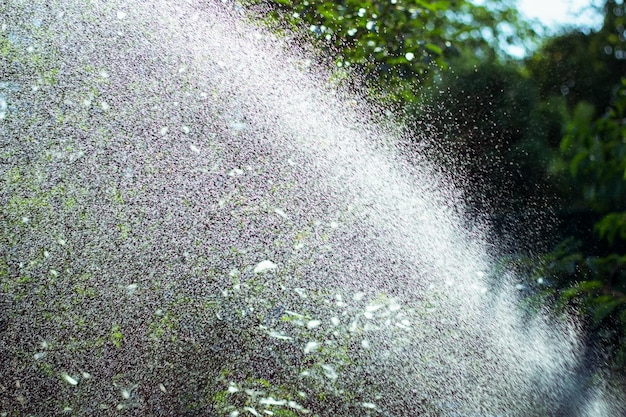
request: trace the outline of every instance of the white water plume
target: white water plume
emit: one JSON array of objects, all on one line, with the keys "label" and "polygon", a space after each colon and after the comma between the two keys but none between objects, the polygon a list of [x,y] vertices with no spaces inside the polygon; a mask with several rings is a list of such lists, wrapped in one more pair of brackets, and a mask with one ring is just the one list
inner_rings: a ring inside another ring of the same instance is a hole
[{"label": "white water plume", "polygon": [[403,134],[354,98],[334,90],[297,49],[247,21],[231,4],[196,1],[8,1],[2,25],[3,77],[0,81],[2,202],[3,262],[0,272],[3,329],[0,415],[120,415],[327,415],[540,416],[620,410],[622,398],[607,399],[604,385],[584,386],[582,348],[576,323],[522,318],[512,277],[505,273],[492,285],[495,265],[486,242],[463,228],[463,196],[433,164],[418,156],[410,164],[395,147]]}]

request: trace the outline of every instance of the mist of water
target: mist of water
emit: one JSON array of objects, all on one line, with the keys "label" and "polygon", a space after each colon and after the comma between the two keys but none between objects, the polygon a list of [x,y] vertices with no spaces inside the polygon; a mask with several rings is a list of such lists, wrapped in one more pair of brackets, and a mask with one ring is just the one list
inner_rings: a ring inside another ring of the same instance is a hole
[{"label": "mist of water", "polygon": [[544,317],[524,318],[518,306],[514,275],[497,269],[492,248],[477,230],[465,230],[463,195],[423,154],[406,159],[395,146],[408,135],[424,135],[395,126],[377,109],[331,86],[299,48],[250,23],[237,8],[225,3],[149,1],[11,1],[1,7],[0,154],[3,259],[0,271],[0,372],[0,415],[283,415],[486,416],[621,415],[623,396],[608,380],[588,375],[576,320],[551,321]]}]

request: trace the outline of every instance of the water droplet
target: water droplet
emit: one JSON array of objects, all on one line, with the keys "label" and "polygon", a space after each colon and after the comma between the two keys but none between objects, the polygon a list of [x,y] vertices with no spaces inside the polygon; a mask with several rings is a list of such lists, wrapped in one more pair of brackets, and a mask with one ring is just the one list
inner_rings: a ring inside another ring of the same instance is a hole
[{"label": "water droplet", "polygon": [[169,128],[165,126],[160,129],[160,133],[162,136],[167,134],[167,133],[169,129]]},{"label": "water droplet", "polygon": [[382,304],[371,304],[366,306],[366,312],[374,312],[384,307],[383,306]]},{"label": "water droplet", "polygon": [[74,378],[66,373],[62,373],[61,376],[67,383],[73,386],[75,386],[78,384],[78,380]]},{"label": "water droplet", "polygon": [[257,264],[253,271],[255,273],[261,273],[269,271],[277,268],[277,265],[271,261],[267,260],[264,260]]},{"label": "water droplet", "polygon": [[[302,411],[304,413],[308,413],[309,411],[307,410],[301,405],[296,402],[291,400],[292,401],[288,401],[287,405],[291,408]],[[304,397],[305,396],[303,392],[301,396],[302,397]]]},{"label": "water droplet", "polygon": [[244,409],[243,410],[247,411],[257,417],[258,417],[262,416],[255,410],[257,409],[247,406],[242,408]]},{"label": "water droplet", "polygon": [[307,343],[304,349],[304,353],[307,354],[308,354],[318,349],[320,345],[319,343],[314,341],[311,341]]},{"label": "water droplet", "polygon": [[126,286],[126,290],[128,295],[131,296],[133,295],[138,287],[139,286],[135,283],[133,283]]},{"label": "water droplet", "polygon": [[191,151],[197,154],[200,154],[200,148],[199,148],[196,146],[192,144],[190,144],[189,147]]},{"label": "water droplet", "polygon": [[405,54],[405,58],[409,61],[412,61],[415,57],[414,53],[412,52],[408,52]]},{"label": "water droplet", "polygon": [[281,217],[286,219],[287,217],[286,213],[282,210],[278,208],[275,208],[274,210],[274,214],[275,213]]},{"label": "water droplet", "polygon": [[272,331],[268,332],[268,334],[270,337],[275,338],[281,340],[292,340],[293,338],[282,333],[277,331]]},{"label": "water droplet", "polygon": [[264,405],[283,405],[287,404],[287,400],[279,400],[275,399],[272,397],[268,397],[266,398],[262,398],[259,400],[259,404]]},{"label": "water droplet", "polygon": [[325,376],[329,379],[333,381],[337,380],[338,376],[338,375],[336,371],[333,366],[326,364],[321,365]]},{"label": "water droplet", "polygon": [[313,329],[318,327],[321,325],[321,321],[319,320],[311,320],[307,322],[307,328],[309,329]]},{"label": "water droplet", "polygon": [[239,131],[243,130],[246,128],[246,124],[243,122],[242,122],[236,121],[238,122],[233,122],[229,125],[232,130]]}]

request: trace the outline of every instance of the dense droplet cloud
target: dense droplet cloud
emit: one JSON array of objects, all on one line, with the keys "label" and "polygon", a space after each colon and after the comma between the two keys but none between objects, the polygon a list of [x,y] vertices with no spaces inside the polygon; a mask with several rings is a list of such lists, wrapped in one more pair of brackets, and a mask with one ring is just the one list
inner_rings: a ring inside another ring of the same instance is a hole
[{"label": "dense droplet cloud", "polygon": [[328,84],[326,73],[313,70],[307,57],[248,19],[241,10],[226,2],[113,1],[9,2],[0,40],[6,70],[0,85],[1,204],[0,325],[1,415],[25,414],[162,415],[359,415],[363,413],[390,415],[530,415],[555,412],[579,393],[586,393],[571,409],[581,415],[609,415],[621,405],[609,380],[582,388],[580,344],[575,321],[552,323],[540,316],[530,323],[519,314],[512,273],[499,275],[500,287],[491,286],[494,264],[486,244],[463,228],[463,201],[446,176],[418,154],[410,165],[394,147],[406,132],[377,116],[381,111]]}]

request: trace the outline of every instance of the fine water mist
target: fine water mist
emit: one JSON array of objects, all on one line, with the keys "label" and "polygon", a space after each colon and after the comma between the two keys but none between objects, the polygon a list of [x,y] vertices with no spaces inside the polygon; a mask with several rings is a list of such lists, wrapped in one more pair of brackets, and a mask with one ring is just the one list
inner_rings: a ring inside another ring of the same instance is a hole
[{"label": "fine water mist", "polygon": [[496,266],[497,247],[485,239],[489,224],[466,229],[463,194],[426,155],[402,155],[405,138],[425,135],[393,124],[389,114],[330,84],[327,73],[311,64],[302,48],[267,32],[231,3],[196,1],[10,1],[0,7],[0,174],[2,179],[0,225],[0,416],[37,415],[357,416],[619,416],[625,411],[619,384],[586,368],[581,331],[575,320],[525,316],[518,304],[517,277]]}]

